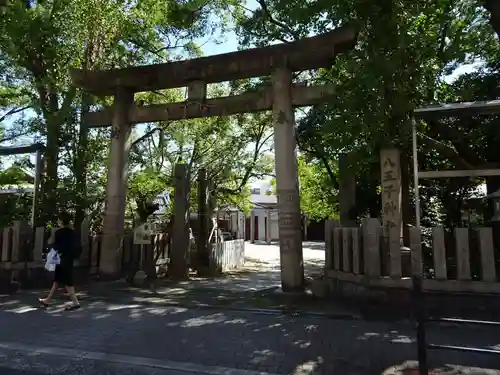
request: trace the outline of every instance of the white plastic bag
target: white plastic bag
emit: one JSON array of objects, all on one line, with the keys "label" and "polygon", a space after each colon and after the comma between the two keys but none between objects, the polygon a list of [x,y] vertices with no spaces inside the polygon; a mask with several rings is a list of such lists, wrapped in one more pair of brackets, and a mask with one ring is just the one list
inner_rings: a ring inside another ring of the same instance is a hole
[{"label": "white plastic bag", "polygon": [[47,264],[46,262],[45,267],[45,269],[50,272],[54,272],[56,267],[56,265],[52,264]]},{"label": "white plastic bag", "polygon": [[45,266],[45,269],[51,272],[55,270],[56,265],[60,264],[60,257],[58,253],[53,249],[51,249],[47,255]]}]

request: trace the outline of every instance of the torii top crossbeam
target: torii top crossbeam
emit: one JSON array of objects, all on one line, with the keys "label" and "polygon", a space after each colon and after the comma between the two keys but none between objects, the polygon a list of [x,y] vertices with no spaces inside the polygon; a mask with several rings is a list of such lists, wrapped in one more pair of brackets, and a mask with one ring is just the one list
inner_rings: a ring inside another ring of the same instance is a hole
[{"label": "torii top crossbeam", "polygon": [[45,145],[41,143],[37,143],[27,146],[22,146],[0,147],[0,156],[7,156],[23,154],[31,153],[45,150]]},{"label": "torii top crossbeam", "polygon": [[334,58],[337,54],[351,50],[355,46],[357,38],[357,32],[352,26],[344,26],[327,33],[292,42],[193,59],[166,63],[118,69],[94,71],[87,71],[79,69],[72,69],[71,75],[74,85],[98,96],[113,95],[117,87],[124,87],[133,92],[140,92],[182,87],[186,87],[192,81],[202,81],[207,84],[270,75],[278,66],[285,66],[292,71],[298,71],[314,69],[331,66]]}]

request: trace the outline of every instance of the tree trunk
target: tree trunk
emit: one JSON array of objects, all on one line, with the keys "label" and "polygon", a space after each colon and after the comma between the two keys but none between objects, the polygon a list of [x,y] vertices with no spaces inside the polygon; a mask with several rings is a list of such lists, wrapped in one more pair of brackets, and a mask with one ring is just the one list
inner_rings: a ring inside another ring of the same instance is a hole
[{"label": "tree trunk", "polygon": [[88,143],[88,136],[89,130],[85,122],[85,116],[89,111],[91,98],[87,93],[83,92],[82,95],[82,102],[80,126],[78,146],[76,152],[77,152],[75,166],[76,192],[77,197],[75,215],[75,227],[78,231],[86,215],[87,205],[87,194],[86,179],[87,175],[86,171],[88,155],[87,151]]},{"label": "tree trunk", "polygon": [[209,260],[210,255],[208,249],[209,249],[208,240],[209,233],[208,232],[209,228],[208,221],[208,200],[207,191],[208,189],[207,172],[205,168],[201,168],[198,172],[198,235],[197,248],[198,264],[202,267],[208,267],[210,263]]},{"label": "tree trunk", "polygon": [[484,0],[483,5],[490,13],[490,23],[497,35],[500,39],[500,1],[496,0]]},{"label": "tree trunk", "polygon": [[60,122],[57,115],[58,109],[58,96],[51,92],[46,100],[40,100],[48,106],[44,110],[44,114],[46,125],[46,139],[45,162],[45,175],[43,181],[42,192],[41,217],[45,225],[55,220],[57,215],[58,199],[58,194],[57,190],[58,184],[59,138],[60,140]]}]

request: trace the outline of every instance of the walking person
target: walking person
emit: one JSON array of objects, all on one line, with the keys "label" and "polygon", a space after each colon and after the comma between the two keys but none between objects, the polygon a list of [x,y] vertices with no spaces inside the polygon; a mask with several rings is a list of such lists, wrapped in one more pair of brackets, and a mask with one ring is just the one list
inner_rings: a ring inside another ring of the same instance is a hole
[{"label": "walking person", "polygon": [[63,213],[59,216],[58,223],[59,229],[55,232],[52,247],[59,254],[61,259],[60,264],[56,265],[54,275],[54,279],[51,290],[46,298],[40,298],[39,303],[46,307],[50,306],[53,297],[59,286],[64,286],[71,299],[71,304],[64,309],[68,311],[80,308],[79,302],[76,296],[73,280],[73,263],[75,258],[76,236],[74,230],[70,226],[70,217],[68,213]]}]

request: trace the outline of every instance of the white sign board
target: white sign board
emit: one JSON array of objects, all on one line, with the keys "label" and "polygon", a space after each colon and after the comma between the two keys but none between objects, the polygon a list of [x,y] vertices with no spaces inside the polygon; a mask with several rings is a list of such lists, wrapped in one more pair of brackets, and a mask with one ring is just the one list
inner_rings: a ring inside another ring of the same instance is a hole
[{"label": "white sign board", "polygon": [[145,223],[135,229],[134,232],[134,244],[144,245],[145,244],[151,244],[151,236],[153,232],[153,227],[151,223]]}]

